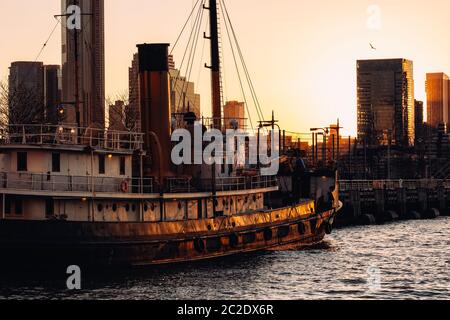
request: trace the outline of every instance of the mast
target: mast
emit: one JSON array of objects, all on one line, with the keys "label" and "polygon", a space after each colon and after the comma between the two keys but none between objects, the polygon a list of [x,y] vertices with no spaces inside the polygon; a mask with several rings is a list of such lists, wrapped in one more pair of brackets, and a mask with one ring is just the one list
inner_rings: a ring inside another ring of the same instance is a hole
[{"label": "mast", "polygon": [[[218,19],[217,0],[209,0],[209,8],[204,6],[204,8],[209,10],[210,16],[210,36],[209,38],[211,42],[211,67],[207,67],[211,69],[212,97],[212,107],[213,129],[222,130],[222,117],[221,94],[221,85],[220,62],[219,39],[218,28]],[[216,183],[216,164],[214,163],[211,168],[212,180],[212,187],[213,213],[216,217],[217,194]]]},{"label": "mast", "polygon": [[[80,104],[80,99],[79,70],[79,46],[78,31],[76,27],[74,30],[74,52],[75,64],[74,62],[75,71],[74,69],[75,75],[75,103],[76,121],[78,129],[77,130],[77,135],[80,136],[81,125]],[[78,5],[78,1],[75,1],[75,5]]]},{"label": "mast", "polygon": [[212,97],[212,115],[214,128],[220,130],[222,129],[222,117],[221,94],[221,85],[220,78],[221,80],[220,63],[219,39],[218,30],[218,15],[217,0],[209,0],[209,8],[204,8],[209,10],[210,14],[210,38],[211,44],[211,67],[207,67],[211,69]]}]

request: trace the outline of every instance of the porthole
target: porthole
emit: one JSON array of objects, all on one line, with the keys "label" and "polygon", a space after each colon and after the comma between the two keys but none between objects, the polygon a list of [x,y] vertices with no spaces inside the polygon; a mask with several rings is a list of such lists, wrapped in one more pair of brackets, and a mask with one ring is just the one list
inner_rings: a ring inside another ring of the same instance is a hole
[{"label": "porthole", "polygon": [[99,212],[102,212],[103,210],[103,204],[98,204],[97,208]]},{"label": "porthole", "polygon": [[149,209],[147,204],[145,204],[144,207],[144,211],[147,212],[148,210]]},{"label": "porthole", "polygon": [[113,204],[112,208],[113,212],[116,212],[118,208],[117,204]]},{"label": "porthole", "polygon": [[129,212],[130,210],[130,206],[131,205],[127,204],[125,206],[126,211]]}]

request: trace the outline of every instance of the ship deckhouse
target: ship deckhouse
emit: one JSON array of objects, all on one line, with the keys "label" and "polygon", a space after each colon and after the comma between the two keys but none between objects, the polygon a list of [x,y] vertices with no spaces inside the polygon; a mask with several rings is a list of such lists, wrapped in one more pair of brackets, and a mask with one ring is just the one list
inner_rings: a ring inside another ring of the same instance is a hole
[{"label": "ship deckhouse", "polygon": [[[211,198],[211,189],[205,181],[194,184],[190,178],[166,177],[162,185],[153,178],[144,178],[141,174],[143,170],[141,161],[146,153],[142,151],[143,141],[143,134],[71,127],[66,126],[24,125],[11,126],[0,135],[0,191],[2,198],[0,205],[0,212],[3,219],[26,220],[40,220],[57,219],[70,221],[115,222],[144,222],[177,221],[212,217],[216,215],[233,215],[265,208],[262,197],[265,192],[277,190],[277,180],[273,177],[231,177],[221,178],[216,181],[217,200]],[[216,210],[212,209],[214,201],[216,205]]]}]

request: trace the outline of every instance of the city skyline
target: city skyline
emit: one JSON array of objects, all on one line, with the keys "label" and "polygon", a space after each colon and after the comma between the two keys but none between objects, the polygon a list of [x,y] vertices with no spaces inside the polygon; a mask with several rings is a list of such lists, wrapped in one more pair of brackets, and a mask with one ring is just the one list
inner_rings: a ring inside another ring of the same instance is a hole
[{"label": "city skyline", "polygon": [[[394,4],[387,1],[377,1],[381,12],[381,30],[367,25],[370,15],[367,10],[372,3],[368,1],[347,1],[341,5],[328,1],[321,1],[317,4],[305,1],[287,1],[282,6],[272,3],[249,0],[245,2],[227,1],[229,9],[266,118],[274,108],[285,129],[306,132],[310,125],[327,125],[339,117],[346,133],[356,134],[356,83],[355,60],[362,59],[395,58],[403,57],[414,62],[416,99],[426,102],[425,89],[425,74],[432,72],[444,72],[448,74],[450,70],[450,45],[437,40],[446,37],[448,31],[443,27],[450,16],[450,4],[446,1],[434,1],[432,11],[426,1],[417,1],[413,4],[402,0]],[[130,3],[119,0],[109,0],[105,8],[106,30],[106,80],[107,96],[113,96],[118,93],[128,91],[128,68],[136,43],[151,42],[174,42],[192,6],[191,1],[182,2],[173,0],[165,2],[135,0]],[[7,77],[9,64],[13,61],[33,61],[55,23],[51,15],[59,13],[60,0],[48,0],[32,3],[21,0],[13,3],[0,3],[1,12],[11,12],[0,24],[6,32],[5,42],[7,49],[0,53],[0,77],[3,81]],[[60,64],[60,39],[55,33],[39,59],[46,64]],[[191,79],[200,90],[202,98],[202,113],[209,114],[209,78],[206,70],[196,79]],[[226,73],[228,91],[224,100],[243,100],[235,78]],[[175,61],[179,61],[182,51],[181,46],[174,51]],[[28,23],[20,23],[17,18],[19,12]],[[253,25],[259,25],[260,33],[253,33]],[[232,71],[230,57],[224,64]],[[270,19],[284,23],[262,23]],[[244,13],[254,9],[254,14],[250,16]],[[429,30],[442,29],[438,35]],[[397,19],[404,21],[401,25],[396,23]],[[164,28],[153,28],[164,23]],[[409,16],[415,19],[405,19]],[[377,49],[372,49],[370,43]],[[324,91],[330,94],[320,94]]]}]

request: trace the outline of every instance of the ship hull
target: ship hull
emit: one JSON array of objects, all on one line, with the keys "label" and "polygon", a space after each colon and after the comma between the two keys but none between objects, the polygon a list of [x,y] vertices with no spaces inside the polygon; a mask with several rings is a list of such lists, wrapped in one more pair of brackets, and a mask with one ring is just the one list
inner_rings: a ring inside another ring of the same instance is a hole
[{"label": "ship hull", "polygon": [[312,211],[305,215],[305,210],[311,210],[311,204],[304,205],[265,212],[238,216],[178,222],[128,223],[76,222],[52,221],[18,221],[6,220],[0,221],[0,251],[2,258],[1,268],[13,268],[66,267],[71,265],[100,268],[109,267],[125,267],[159,265],[197,261],[266,250],[283,250],[314,245],[321,242],[330,231],[337,210],[332,210],[319,214]]}]

